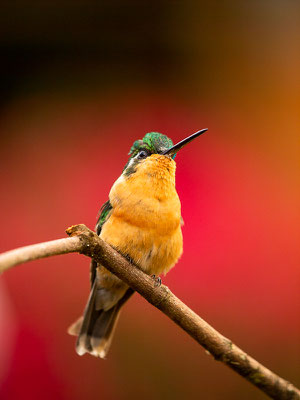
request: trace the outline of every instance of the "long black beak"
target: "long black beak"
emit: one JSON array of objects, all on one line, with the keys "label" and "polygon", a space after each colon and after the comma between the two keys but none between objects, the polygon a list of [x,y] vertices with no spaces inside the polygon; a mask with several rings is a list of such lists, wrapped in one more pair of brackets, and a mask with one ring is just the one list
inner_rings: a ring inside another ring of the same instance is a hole
[{"label": "long black beak", "polygon": [[173,156],[181,149],[187,144],[189,143],[196,138],[207,131],[209,129],[205,128],[196,132],[188,137],[179,142],[167,150],[162,153],[164,155],[168,155],[172,157]]}]

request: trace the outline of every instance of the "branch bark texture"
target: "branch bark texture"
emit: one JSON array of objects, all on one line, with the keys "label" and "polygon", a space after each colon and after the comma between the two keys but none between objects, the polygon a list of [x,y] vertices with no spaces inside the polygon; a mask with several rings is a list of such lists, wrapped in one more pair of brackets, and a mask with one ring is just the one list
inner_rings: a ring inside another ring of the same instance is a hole
[{"label": "branch bark texture", "polygon": [[164,285],[158,287],[154,285],[153,279],[128,261],[114,249],[102,240],[84,225],[80,224],[67,229],[67,234],[72,237],[20,248],[0,255],[0,273],[16,265],[35,259],[74,252],[78,252],[92,258],[116,275],[144,297],[147,301],[164,313],[208,351],[215,359],[222,362],[274,399],[287,400],[300,400],[300,391],[290,383],[277,375],[254,359],[217,331],[202,319],[179,299]]}]

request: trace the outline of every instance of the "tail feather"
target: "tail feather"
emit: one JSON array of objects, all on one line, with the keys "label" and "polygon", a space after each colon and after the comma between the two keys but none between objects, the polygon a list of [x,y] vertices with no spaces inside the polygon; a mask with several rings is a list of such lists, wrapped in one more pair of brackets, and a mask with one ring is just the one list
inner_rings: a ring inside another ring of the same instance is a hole
[{"label": "tail feather", "polygon": [[95,280],[92,287],[88,300],[87,305],[84,311],[82,324],[80,330],[76,344],[76,351],[79,355],[83,355],[87,352],[91,352],[92,350],[90,343],[90,338],[92,333],[93,327],[98,317],[98,314],[102,312],[102,310],[96,311],[95,308],[96,294],[97,296],[96,280]]},{"label": "tail feather", "polygon": [[120,310],[123,305],[131,296],[134,292],[130,287],[121,299],[113,307],[106,311],[96,309],[96,295],[97,293],[96,282],[94,282],[83,317],[81,317],[74,323],[69,328],[68,332],[73,335],[78,336],[76,344],[76,352],[81,355],[88,353],[101,358],[105,358],[110,347],[118,318],[120,313]]},{"label": "tail feather", "polygon": [[105,358],[110,347],[118,318],[120,313],[120,309],[117,305],[107,311],[102,311],[97,320],[94,326],[92,334],[90,339],[90,343],[92,348],[92,354],[101,358]]},{"label": "tail feather", "polygon": [[73,336],[78,336],[80,332],[83,320],[83,316],[80,316],[68,329],[68,333]]}]

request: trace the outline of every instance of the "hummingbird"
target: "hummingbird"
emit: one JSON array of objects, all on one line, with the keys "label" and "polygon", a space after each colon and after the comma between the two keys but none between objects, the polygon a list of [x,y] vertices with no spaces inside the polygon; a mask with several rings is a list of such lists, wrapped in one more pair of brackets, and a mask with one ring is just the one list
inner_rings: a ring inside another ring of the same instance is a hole
[{"label": "hummingbird", "polygon": [[[182,254],[183,248],[181,206],[180,200],[175,187],[175,172],[176,168],[175,157],[180,149],[208,130],[202,129],[174,145],[171,139],[164,135],[157,132],[151,132],[146,134],[143,139],[134,141],[129,153],[129,158],[120,176],[113,185],[109,194],[109,200],[104,203],[99,212],[96,227],[96,232],[101,238],[144,272],[155,277],[166,273],[175,265]],[[92,260],[90,270],[91,290],[83,316],[70,326],[68,333],[77,336],[76,351],[80,356],[87,353],[100,358],[105,358],[110,347],[118,318],[122,307],[134,292],[129,286],[104,267]]]}]

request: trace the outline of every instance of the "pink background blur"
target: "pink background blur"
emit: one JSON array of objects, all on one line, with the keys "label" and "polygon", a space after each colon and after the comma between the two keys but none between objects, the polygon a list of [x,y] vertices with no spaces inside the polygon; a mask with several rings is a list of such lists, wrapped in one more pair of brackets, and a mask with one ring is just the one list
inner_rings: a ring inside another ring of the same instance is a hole
[{"label": "pink background blur", "polygon": [[[107,197],[112,183],[120,175],[133,141],[154,130],[167,134],[175,142],[199,129],[208,127],[209,131],[177,156],[177,188],[182,202],[184,254],[177,266],[163,280],[177,296],[217,329],[265,365],[295,384],[300,384],[299,252],[299,149],[300,105],[299,2],[283,1],[272,2],[210,2],[157,2],[142,6],[137,3],[76,3],[71,6],[68,2],[28,4],[20,1],[13,6],[3,6],[0,15],[1,81],[2,93],[0,105],[1,214],[2,228],[0,251],[38,242],[64,237],[65,228],[78,222],[94,227],[98,210]],[[162,314],[137,295],[124,307],[108,359],[104,361],[87,356],[79,357],[74,350],[74,338],[67,335],[67,328],[82,312],[89,292],[89,260],[80,255],[68,255],[37,261],[8,271],[0,279],[0,400],[31,399],[133,399],[265,399],[264,395],[226,367],[215,361],[195,342]]]}]

